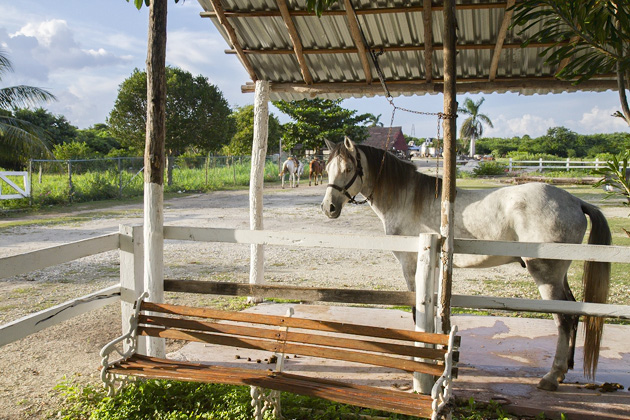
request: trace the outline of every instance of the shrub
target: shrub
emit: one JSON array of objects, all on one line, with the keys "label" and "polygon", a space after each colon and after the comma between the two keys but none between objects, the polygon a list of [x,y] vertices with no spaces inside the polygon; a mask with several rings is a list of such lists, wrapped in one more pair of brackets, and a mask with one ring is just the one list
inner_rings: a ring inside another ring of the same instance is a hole
[{"label": "shrub", "polygon": [[491,176],[504,175],[508,169],[505,165],[495,161],[496,162],[484,162],[479,164],[479,167],[473,169],[473,173],[475,177],[482,176]]}]

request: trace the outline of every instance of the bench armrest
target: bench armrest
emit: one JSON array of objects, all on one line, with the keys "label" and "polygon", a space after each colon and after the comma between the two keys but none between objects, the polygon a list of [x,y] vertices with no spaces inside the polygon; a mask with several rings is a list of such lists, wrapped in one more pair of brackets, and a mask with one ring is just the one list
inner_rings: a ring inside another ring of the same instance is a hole
[{"label": "bench armrest", "polygon": [[452,326],[449,336],[448,350],[444,357],[445,361],[444,372],[438,379],[434,385],[431,392],[431,396],[433,400],[432,405],[433,412],[432,416],[432,420],[438,420],[440,412],[450,399],[452,394],[452,383],[453,355],[455,344],[455,340],[458,329],[457,326]]},{"label": "bench armrest", "polygon": [[[115,363],[110,363],[109,358],[112,353],[118,353],[123,360],[128,358],[137,352],[137,331],[140,308],[143,301],[148,297],[148,293],[144,292],[134,303],[134,312],[129,320],[129,327],[126,333],[110,342],[103,347],[100,352],[102,369],[101,370],[101,378],[108,389],[108,395],[113,394],[114,390],[113,385],[114,379],[108,371],[109,367]],[[120,342],[124,345],[119,346]],[[128,349],[124,350],[125,346]]]}]

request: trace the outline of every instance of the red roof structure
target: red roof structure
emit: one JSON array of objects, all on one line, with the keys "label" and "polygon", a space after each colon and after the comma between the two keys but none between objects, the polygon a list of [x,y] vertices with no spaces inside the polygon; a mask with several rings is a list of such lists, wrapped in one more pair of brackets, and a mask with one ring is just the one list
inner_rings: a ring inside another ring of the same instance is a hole
[{"label": "red roof structure", "polygon": [[390,128],[388,127],[368,127],[368,138],[361,143],[364,144],[384,150],[387,144],[387,150],[391,151],[394,147],[396,150],[407,151],[408,147],[407,143],[402,132],[402,127],[391,127],[391,137],[388,145],[387,141]]}]

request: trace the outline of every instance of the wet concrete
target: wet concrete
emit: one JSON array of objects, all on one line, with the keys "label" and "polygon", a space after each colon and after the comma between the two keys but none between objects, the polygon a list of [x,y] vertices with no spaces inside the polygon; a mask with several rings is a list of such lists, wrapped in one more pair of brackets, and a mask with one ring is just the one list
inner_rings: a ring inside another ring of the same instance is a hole
[{"label": "wet concrete", "polygon": [[[565,413],[567,419],[630,419],[630,326],[606,325],[595,384],[599,385],[604,382],[620,383],[625,389],[614,392],[603,392],[599,389],[588,389],[584,386],[590,382],[582,374],[583,336],[580,328],[576,353],[576,369],[569,372],[564,382],[556,392],[541,391],[535,387],[552,363],[557,335],[555,324],[550,320],[498,317],[455,316],[452,322],[459,327],[462,342],[460,353],[459,376],[455,383],[455,396],[464,399],[472,397],[477,401],[495,400],[504,404],[508,411],[518,414],[534,415],[544,412],[550,418],[560,418],[560,413]],[[289,355],[284,369],[302,374],[348,380],[358,383],[406,390],[411,389],[412,381],[409,374],[384,368],[368,367],[358,364]],[[295,308],[295,316],[396,328],[413,328],[410,314],[400,310],[314,305],[263,304],[246,310],[249,312],[284,315],[290,305]],[[177,352],[168,356],[183,360],[200,361],[228,365],[270,369],[275,366],[268,363],[270,352],[228,348],[198,343],[189,343]]]}]

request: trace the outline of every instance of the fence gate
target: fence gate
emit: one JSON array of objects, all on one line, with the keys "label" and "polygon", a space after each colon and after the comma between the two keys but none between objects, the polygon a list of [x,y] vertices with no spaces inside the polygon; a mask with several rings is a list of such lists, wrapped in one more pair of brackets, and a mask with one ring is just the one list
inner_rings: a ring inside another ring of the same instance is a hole
[{"label": "fence gate", "polygon": [[[31,192],[29,174],[25,171],[15,172],[2,171],[0,174],[0,200],[25,198],[29,197]],[[8,177],[22,177],[23,188],[21,187]],[[7,184],[9,187],[10,194],[4,193],[3,189]]]}]

